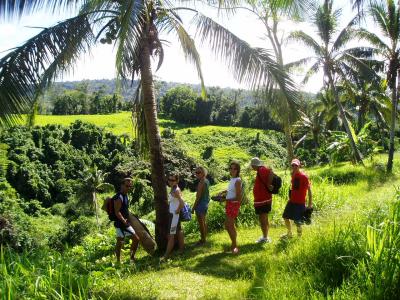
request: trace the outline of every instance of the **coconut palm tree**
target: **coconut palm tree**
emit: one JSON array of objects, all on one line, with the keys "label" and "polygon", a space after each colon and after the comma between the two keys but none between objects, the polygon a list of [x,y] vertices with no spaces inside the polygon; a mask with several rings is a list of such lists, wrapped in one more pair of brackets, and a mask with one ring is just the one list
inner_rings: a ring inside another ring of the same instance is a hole
[{"label": "coconut palm tree", "polygon": [[390,136],[387,168],[387,172],[392,172],[393,167],[394,147],[395,130],[396,124],[398,99],[400,91],[400,4],[392,0],[388,0],[384,3],[381,2],[370,5],[368,12],[375,22],[381,34],[381,36],[363,29],[357,30],[357,35],[361,38],[366,40],[373,46],[376,53],[384,58],[386,63],[386,78],[390,90],[392,106],[391,109]]},{"label": "coconut palm tree", "polygon": [[227,64],[238,81],[256,88],[261,85],[272,89],[283,88],[288,97],[293,97],[294,84],[287,78],[286,74],[274,60],[268,51],[258,48],[253,48],[218,23],[197,11],[187,7],[175,7],[171,1],[140,0],[0,0],[0,18],[10,18],[36,12],[40,9],[46,9],[52,11],[62,11],[65,7],[78,9],[76,16],[45,29],[22,45],[12,50],[0,60],[0,119],[3,124],[12,123],[18,114],[26,111],[32,104],[37,94],[48,86],[61,73],[70,70],[81,54],[86,53],[98,42],[114,44],[116,49],[116,68],[119,79],[131,79],[140,75],[140,81],[142,110],[149,148],[156,215],[156,238],[159,248],[165,248],[168,223],[168,209],[161,140],[158,127],[151,58],[159,58],[157,69],[162,63],[164,54],[160,36],[164,34],[176,34],[186,58],[195,64],[204,90],[199,56],[194,41],[188,33],[180,16],[181,12],[191,13],[197,29],[197,35],[203,43],[208,43],[216,56],[222,58]]},{"label": "coconut palm tree", "polygon": [[324,3],[315,10],[312,20],[316,28],[319,39],[317,40],[303,31],[293,31],[288,39],[302,43],[309,48],[315,54],[288,65],[291,68],[307,64],[312,63],[305,76],[303,82],[307,82],[315,73],[322,69],[324,76],[324,87],[332,92],[336,104],[339,110],[339,114],[348,137],[355,160],[362,163],[362,157],[357,147],[353,137],[353,131],[346,116],[345,111],[339,97],[339,93],[336,86],[339,79],[346,82],[346,71],[350,65],[357,65],[361,67],[364,63],[359,59],[354,56],[354,52],[359,52],[358,49],[345,48],[352,37],[353,27],[355,23],[355,18],[342,30],[337,35],[339,20],[342,11],[333,9],[333,0],[325,0]]}]

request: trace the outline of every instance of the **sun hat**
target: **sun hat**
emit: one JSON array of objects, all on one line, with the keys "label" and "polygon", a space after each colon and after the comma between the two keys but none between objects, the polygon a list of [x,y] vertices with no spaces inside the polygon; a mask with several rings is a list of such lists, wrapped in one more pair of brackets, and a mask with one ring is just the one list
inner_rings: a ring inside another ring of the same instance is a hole
[{"label": "sun hat", "polygon": [[257,167],[262,166],[264,165],[262,161],[257,157],[255,157],[251,159],[250,166],[254,166]]},{"label": "sun hat", "polygon": [[299,165],[301,164],[299,159],[294,159],[291,161],[291,165],[301,166]]}]

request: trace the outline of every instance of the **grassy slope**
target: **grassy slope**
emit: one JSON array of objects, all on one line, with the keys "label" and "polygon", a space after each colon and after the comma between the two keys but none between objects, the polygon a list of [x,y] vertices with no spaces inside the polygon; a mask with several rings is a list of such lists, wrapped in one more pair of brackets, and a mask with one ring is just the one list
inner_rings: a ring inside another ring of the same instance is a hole
[{"label": "grassy slope", "polygon": [[[394,187],[400,185],[399,178],[379,178],[370,166],[366,169],[345,164],[339,166],[310,169],[309,173],[314,180],[315,204],[321,206],[321,202],[327,202],[314,219],[313,225],[304,227],[304,234],[301,239],[295,238],[287,243],[278,238],[286,230],[280,225],[275,225],[271,230],[272,244],[262,245],[253,244],[260,234],[259,228],[239,228],[238,236],[241,252],[239,256],[232,256],[227,250],[229,246],[229,239],[226,233],[222,232],[211,235],[206,246],[201,248],[195,248],[193,244],[197,237],[192,236],[187,239],[187,248],[182,256],[177,255],[167,264],[159,265],[157,258],[152,258],[142,254],[136,266],[127,265],[116,271],[119,276],[100,282],[94,293],[99,296],[108,297],[113,290],[112,299],[152,298],[171,299],[201,298],[206,299],[237,299],[241,298],[260,299],[299,299],[324,298],[341,285],[335,278],[334,274],[324,274],[325,270],[329,270],[329,264],[335,265],[334,260],[345,259],[333,252],[331,243],[340,230],[345,232],[361,224],[367,214],[375,213],[378,207],[383,207],[394,197]],[[351,184],[340,185],[319,181],[318,177],[322,174],[326,174],[328,169],[335,176],[348,173],[368,174]],[[274,209],[280,215],[283,199],[275,199]],[[344,293],[343,297],[350,299],[358,298],[362,295]],[[375,167],[385,160],[385,156],[379,156],[374,163]],[[323,199],[324,195],[333,199]],[[397,171],[400,166],[396,163]],[[320,246],[316,252],[316,245]]]},{"label": "grassy slope", "polygon": [[[220,138],[219,133],[231,133],[237,136],[243,136],[253,138],[259,133],[269,135],[268,131],[235,127],[213,126],[206,126],[192,127],[180,124],[170,120],[163,119],[159,119],[159,125],[161,132],[166,128],[171,128],[176,134],[176,138],[187,152],[189,156],[199,159],[206,146],[210,145],[217,146],[214,150],[213,157],[218,161],[226,163],[231,159],[235,158],[241,161],[246,161],[253,157],[242,148],[234,143],[226,137]],[[121,113],[105,115],[68,115],[64,116],[40,115],[36,116],[36,125],[43,126],[49,124],[58,124],[66,126],[72,123],[77,119],[94,124],[118,135],[127,134],[133,138],[134,132],[132,124],[130,112],[121,112]],[[189,127],[192,134],[187,134]]]},{"label": "grassy slope", "polygon": [[[183,255],[174,257],[168,264],[159,265],[157,258],[152,258],[140,251],[137,264],[133,266],[127,264],[118,269],[113,268],[110,262],[100,264],[93,274],[95,281],[93,296],[117,299],[150,298],[174,299],[178,298],[229,299],[248,298],[285,299],[304,299],[326,297],[339,285],[333,281],[324,280],[323,266],[307,267],[309,265],[321,263],[330,264],[335,260],[344,258],[331,257],[326,253],[315,253],[315,246],[333,241],[325,237],[331,237],[339,230],[359,226],[367,214],[392,199],[395,187],[400,185],[400,179],[375,175],[377,171],[385,161],[386,156],[379,156],[374,162],[368,161],[369,168],[356,167],[346,164],[331,167],[315,168],[307,170],[312,179],[315,205],[319,210],[312,225],[304,228],[304,236],[300,239],[295,238],[288,243],[279,240],[279,235],[285,232],[280,218],[285,202],[284,197],[275,197],[273,211],[274,225],[270,233],[274,243],[266,245],[255,245],[254,241],[260,236],[260,228],[239,228],[238,236],[241,252],[240,256],[233,256],[224,250],[229,247],[229,238],[225,232],[212,234],[206,247],[196,248],[192,245],[198,237],[190,235],[187,239],[187,247]],[[126,124],[108,126],[114,133],[126,133],[130,124],[128,113],[108,116],[107,120],[114,120],[118,124],[124,115],[128,120]],[[71,122],[77,117],[48,117],[40,116],[37,124]],[[174,128],[179,140],[188,128],[178,126],[172,122],[161,120],[161,126]],[[84,116],[80,119],[91,121],[98,125],[105,125],[109,122],[98,116]],[[191,127],[192,133],[205,135],[217,127]],[[188,152],[195,157],[199,157],[199,152],[195,145],[186,145]],[[349,181],[354,178],[351,184],[338,185],[341,177]],[[234,155],[249,155],[241,150],[237,149]],[[220,130],[232,130],[240,134],[240,130],[221,127]],[[215,154],[222,158],[228,154],[221,150],[221,154]],[[361,295],[346,295],[347,298],[356,298]],[[396,170],[399,170],[398,156],[396,156]],[[225,184],[219,184],[213,191],[220,189]],[[289,175],[282,172],[287,182]],[[307,265],[298,266],[299,260]],[[194,196],[185,194],[189,200]],[[126,250],[123,257],[129,257]],[[326,255],[325,263],[321,258]],[[334,178],[331,182],[327,177]]]}]

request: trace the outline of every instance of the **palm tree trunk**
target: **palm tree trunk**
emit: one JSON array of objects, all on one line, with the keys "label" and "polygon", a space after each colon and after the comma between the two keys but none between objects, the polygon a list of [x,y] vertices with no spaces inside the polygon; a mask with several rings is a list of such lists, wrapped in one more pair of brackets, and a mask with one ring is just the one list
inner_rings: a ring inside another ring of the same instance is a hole
[{"label": "palm tree trunk", "polygon": [[156,214],[156,224],[155,228],[156,242],[159,250],[162,251],[166,248],[169,211],[168,210],[167,193],[166,184],[160,133],[158,127],[156,105],[152,72],[151,70],[150,51],[147,40],[144,40],[142,51],[140,56],[141,62],[141,82],[144,101],[144,112],[146,124],[146,130],[148,138],[150,154],[152,185],[154,194],[154,203]]},{"label": "palm tree trunk", "polygon": [[97,225],[98,229],[100,228],[99,224],[98,209],[97,205],[96,192],[94,192],[96,191],[92,192],[92,197],[94,205],[96,220]]},{"label": "palm tree trunk", "polygon": [[339,109],[340,116],[342,120],[347,134],[349,139],[355,161],[360,163],[363,164],[362,157],[361,153],[359,151],[356,145],[347,119],[342,105],[340,102],[339,98],[338,93],[335,87],[331,72],[327,70],[326,75],[328,76],[329,82],[330,85],[333,93],[334,99],[336,104]]},{"label": "palm tree trunk", "polygon": [[290,118],[288,117],[284,125],[284,129],[286,140],[287,149],[288,161],[289,165],[294,156],[293,144],[292,140],[290,124],[288,119]]},{"label": "palm tree trunk", "polygon": [[400,74],[400,69],[395,73],[394,73],[397,78],[393,78],[395,83],[397,79],[397,87],[393,85],[392,92],[392,108],[391,121],[390,134],[389,149],[387,167],[387,172],[390,173],[392,172],[393,168],[394,149],[395,131],[397,112],[398,93],[400,93],[400,80],[399,82]]}]

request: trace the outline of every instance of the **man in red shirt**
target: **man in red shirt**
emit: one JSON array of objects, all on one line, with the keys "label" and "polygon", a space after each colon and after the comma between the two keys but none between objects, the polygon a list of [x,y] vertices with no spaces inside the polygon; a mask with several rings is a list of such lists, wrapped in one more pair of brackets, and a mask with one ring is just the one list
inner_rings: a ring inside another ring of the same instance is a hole
[{"label": "man in red shirt", "polygon": [[292,237],[291,223],[290,220],[293,220],[297,227],[297,233],[299,237],[302,235],[303,216],[306,209],[306,196],[308,191],[308,208],[312,208],[312,198],[311,185],[307,175],[300,171],[300,161],[297,159],[293,159],[291,163],[292,171],[291,188],[290,193],[289,200],[287,204],[283,213],[283,217],[287,228],[287,234],[282,237]]},{"label": "man in red shirt", "polygon": [[259,243],[267,242],[271,242],[271,240],[268,236],[269,225],[268,218],[268,214],[271,210],[272,200],[272,195],[269,190],[272,190],[272,182],[273,174],[272,170],[264,166],[263,162],[257,157],[254,157],[251,161],[250,165],[253,170],[257,171],[257,175],[255,181],[253,189],[254,201],[254,206],[256,214],[259,216],[260,225],[262,232],[263,236],[259,238],[256,242]]}]

